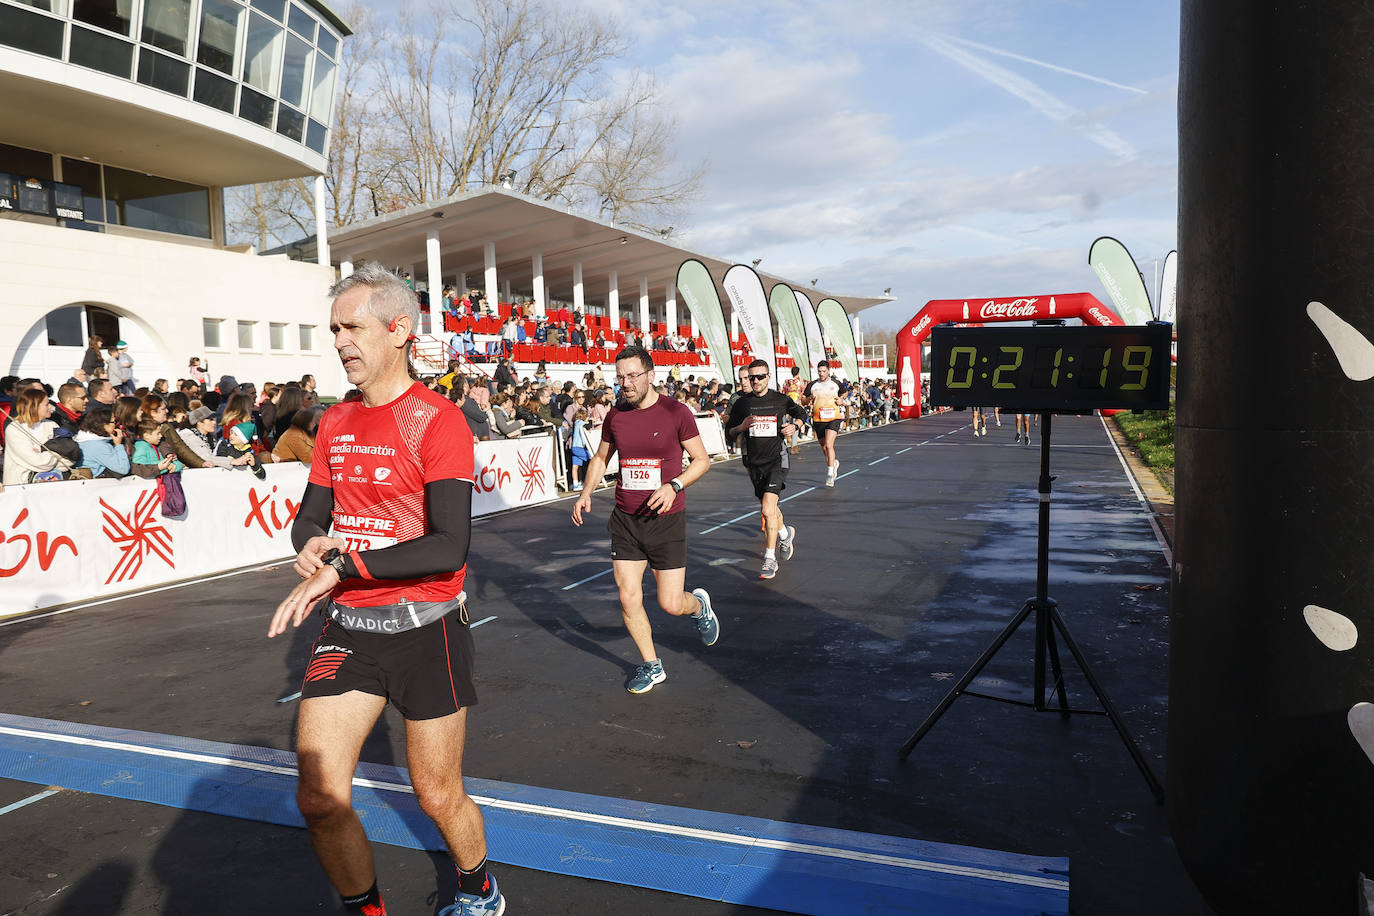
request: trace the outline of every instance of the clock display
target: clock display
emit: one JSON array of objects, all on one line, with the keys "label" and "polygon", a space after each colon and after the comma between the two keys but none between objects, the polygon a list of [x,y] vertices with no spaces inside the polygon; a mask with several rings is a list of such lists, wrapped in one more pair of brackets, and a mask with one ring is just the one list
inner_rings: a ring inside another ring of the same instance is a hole
[{"label": "clock display", "polygon": [[1108,408],[1167,409],[1169,405],[1171,324],[1155,323],[1145,326],[1119,326],[962,328],[942,325],[931,330],[931,404],[935,406],[1013,408],[1021,412]]}]

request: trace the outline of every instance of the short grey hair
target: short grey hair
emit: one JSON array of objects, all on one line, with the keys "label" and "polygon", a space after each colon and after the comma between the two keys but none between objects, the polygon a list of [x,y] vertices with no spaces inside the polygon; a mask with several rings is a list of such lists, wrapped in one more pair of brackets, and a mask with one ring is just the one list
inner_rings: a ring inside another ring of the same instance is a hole
[{"label": "short grey hair", "polygon": [[418,333],[420,325],[420,311],[416,293],[397,274],[376,262],[362,262],[350,275],[339,280],[330,287],[328,294],[331,300],[356,287],[367,287],[371,291],[366,305],[368,311],[384,325],[397,318],[404,316],[410,318],[411,334]]}]

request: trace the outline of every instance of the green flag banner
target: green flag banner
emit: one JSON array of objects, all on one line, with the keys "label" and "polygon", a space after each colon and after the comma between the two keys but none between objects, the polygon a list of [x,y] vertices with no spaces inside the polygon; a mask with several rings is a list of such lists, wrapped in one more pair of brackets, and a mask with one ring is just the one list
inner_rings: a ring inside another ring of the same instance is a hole
[{"label": "green flag banner", "polygon": [[816,316],[821,328],[829,338],[838,355],[847,382],[854,383],[859,379],[856,348],[852,329],[843,306],[834,298],[825,298],[816,306]]},{"label": "green flag banner", "polygon": [[[784,283],[778,283],[772,287],[769,297],[769,308],[785,340],[790,355],[795,365],[801,367],[804,373],[809,371],[811,365],[803,320],[795,294],[791,287]],[[779,369],[778,375],[781,380],[784,375]]]},{"label": "green flag banner", "polygon": [[699,334],[705,341],[710,358],[723,382],[731,382],[733,373],[729,338],[716,285],[705,265],[695,259],[688,259],[681,264],[677,273],[677,289],[697,325]]},{"label": "green flag banner", "polygon": [[1129,325],[1143,325],[1154,319],[1154,315],[1143,279],[1132,256],[1121,242],[1111,237],[1099,237],[1090,248],[1088,262],[1099,277],[1124,322]]},{"label": "green flag banner", "polygon": [[820,327],[817,321],[815,310],[810,300],[803,292],[794,290],[799,312],[802,317],[808,348],[809,372],[808,378],[813,379],[817,378],[817,365],[825,356]]}]

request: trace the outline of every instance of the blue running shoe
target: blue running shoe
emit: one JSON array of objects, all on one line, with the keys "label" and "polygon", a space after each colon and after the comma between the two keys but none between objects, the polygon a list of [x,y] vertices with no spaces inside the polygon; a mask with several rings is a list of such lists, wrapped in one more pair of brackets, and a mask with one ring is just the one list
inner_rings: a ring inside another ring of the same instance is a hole
[{"label": "blue running shoe", "polygon": [[633,694],[641,694],[650,691],[654,685],[664,682],[667,677],[660,660],[656,659],[651,662],[645,662],[637,666],[634,673],[626,683],[626,689]]},{"label": "blue running shoe", "polygon": [[454,903],[440,910],[438,916],[501,916],[505,911],[505,901],[494,876],[489,873],[490,891],[486,896],[480,897],[465,894],[459,891],[456,896]]},{"label": "blue running shoe", "polygon": [[692,591],[692,595],[698,599],[702,607],[700,611],[692,617],[697,627],[703,643],[707,646],[711,646],[716,643],[719,633],[719,621],[712,608],[710,596],[705,589],[697,588]]}]

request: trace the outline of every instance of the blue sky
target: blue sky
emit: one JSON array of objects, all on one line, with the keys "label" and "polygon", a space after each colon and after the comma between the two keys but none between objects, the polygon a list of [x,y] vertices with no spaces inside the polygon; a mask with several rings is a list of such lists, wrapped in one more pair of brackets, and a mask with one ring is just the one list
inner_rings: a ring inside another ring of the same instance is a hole
[{"label": "blue sky", "polygon": [[1114,235],[1129,247],[1151,286],[1153,263],[1176,245],[1178,3],[1062,0],[916,0],[853,3],[834,0],[656,3],[651,0],[598,0],[588,8],[616,17],[630,41],[630,65],[653,72],[679,125],[679,154],[684,164],[710,160],[702,194],[682,222],[680,238],[689,247],[742,263],[762,257],[760,269],[839,292],[876,296],[889,286],[899,301],[863,312],[866,326],[901,327],[927,300],[1086,291],[1108,300],[1087,262],[1088,245],[1099,235]]}]

